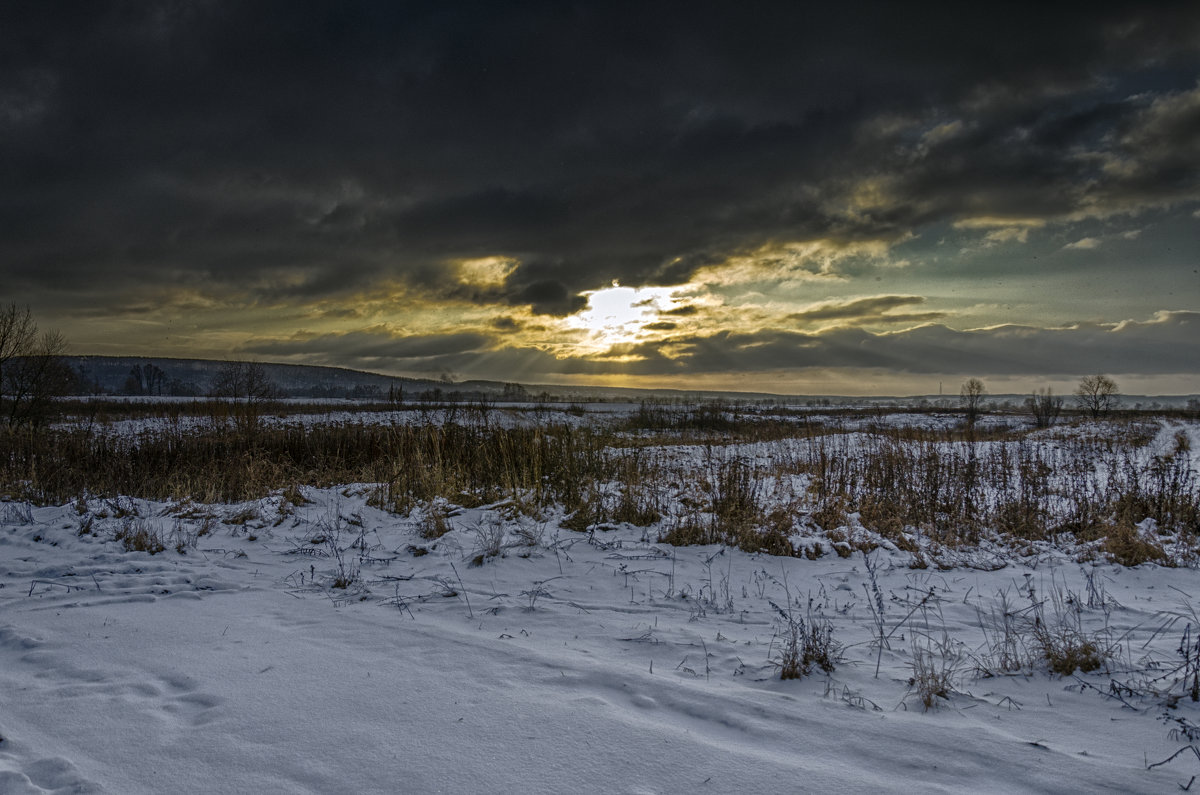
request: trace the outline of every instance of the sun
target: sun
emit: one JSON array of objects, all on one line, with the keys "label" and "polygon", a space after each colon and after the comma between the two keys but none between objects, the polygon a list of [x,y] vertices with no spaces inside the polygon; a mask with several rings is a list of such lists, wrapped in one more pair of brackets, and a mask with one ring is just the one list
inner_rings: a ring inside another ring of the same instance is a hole
[{"label": "sun", "polygon": [[655,322],[661,313],[677,306],[678,287],[645,287],[637,288],[623,287],[614,279],[611,287],[584,292],[588,300],[587,307],[567,320],[568,327],[587,332],[583,346],[595,352],[606,350],[615,345],[631,343],[645,338],[648,325]]}]

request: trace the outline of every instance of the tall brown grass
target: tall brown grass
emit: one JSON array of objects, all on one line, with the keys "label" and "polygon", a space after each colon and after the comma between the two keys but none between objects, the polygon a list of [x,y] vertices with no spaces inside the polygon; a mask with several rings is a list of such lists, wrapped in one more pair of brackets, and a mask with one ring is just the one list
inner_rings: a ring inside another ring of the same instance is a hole
[{"label": "tall brown grass", "polygon": [[[924,542],[946,547],[971,546],[990,536],[1019,543],[1060,540],[1067,533],[1120,563],[1190,558],[1200,535],[1200,495],[1186,434],[1180,433],[1171,449],[1152,455],[1145,446],[1160,428],[1156,422],[1111,423],[1095,434],[1072,428],[1034,435],[1016,430],[890,428],[880,425],[854,431],[797,419],[786,436],[782,419],[756,428],[753,420],[721,409],[660,415],[648,410],[616,428],[543,420],[528,427],[501,427],[487,410],[468,408],[409,424],[381,424],[363,421],[309,425],[261,424],[243,429],[217,415],[190,425],[171,416],[138,434],[115,434],[87,421],[50,429],[0,430],[0,494],[41,502],[65,503],[83,495],[211,502],[245,501],[299,486],[366,484],[373,504],[402,514],[440,499],[465,507],[507,500],[526,511],[560,510],[565,526],[582,531],[621,522],[657,527],[660,539],[674,543],[720,543],[775,554],[796,554],[793,537],[821,533],[847,555],[853,546],[846,529],[855,525],[916,553]],[[671,446],[693,441],[709,436],[699,453],[671,458]],[[1158,533],[1145,533],[1148,518]]]}]

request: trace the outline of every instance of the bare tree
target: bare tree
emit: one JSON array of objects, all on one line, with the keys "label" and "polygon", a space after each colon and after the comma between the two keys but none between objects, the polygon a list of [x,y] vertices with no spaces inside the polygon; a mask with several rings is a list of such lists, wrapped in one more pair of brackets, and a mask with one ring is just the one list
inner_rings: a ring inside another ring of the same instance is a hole
[{"label": "bare tree", "polygon": [[256,362],[239,361],[226,363],[219,371],[213,382],[211,396],[230,399],[235,403],[234,419],[240,430],[250,433],[256,430],[266,405],[280,397],[280,391],[268,376],[264,367]]},{"label": "bare tree", "polygon": [[29,308],[12,303],[0,309],[0,411],[10,427],[27,423],[39,426],[49,416],[54,397],[65,393],[72,381],[72,374],[61,358],[66,348],[66,341],[56,330],[40,333]]},{"label": "bare tree", "polygon": [[983,398],[986,394],[986,389],[982,381],[976,378],[971,378],[962,384],[960,392],[960,404],[965,412],[967,425],[974,425],[982,407]]},{"label": "bare tree", "polygon": [[1054,395],[1050,387],[1040,390],[1036,390],[1031,397],[1027,398],[1025,402],[1026,409],[1032,414],[1036,427],[1041,428],[1051,427],[1056,423],[1063,406],[1063,397]]},{"label": "bare tree", "polygon": [[134,365],[124,384],[124,392],[131,395],[143,395],[160,396],[164,394],[164,390],[170,386],[165,372],[152,363],[147,363],[143,365]]},{"label": "bare tree", "polygon": [[13,303],[0,309],[0,384],[2,384],[5,369],[11,360],[20,356],[28,355],[37,338],[37,326],[28,307],[22,309]]},{"label": "bare tree", "polygon": [[1092,418],[1102,418],[1115,408],[1117,404],[1118,388],[1116,382],[1107,376],[1098,374],[1091,376],[1085,376],[1079,383],[1075,395],[1079,408],[1089,413]]}]

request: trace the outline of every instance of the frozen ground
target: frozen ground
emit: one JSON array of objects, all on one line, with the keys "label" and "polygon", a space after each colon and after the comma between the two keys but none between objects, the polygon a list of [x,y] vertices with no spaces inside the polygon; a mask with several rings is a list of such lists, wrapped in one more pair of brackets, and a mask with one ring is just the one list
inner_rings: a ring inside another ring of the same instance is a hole
[{"label": "frozen ground", "polygon": [[[306,427],[343,424],[389,425],[439,425],[448,421],[504,428],[541,426],[549,423],[579,427],[615,426],[639,414],[642,404],[622,402],[533,403],[492,402],[414,403],[395,410],[361,411],[350,400],[287,400],[278,402],[288,411],[262,411],[263,427]],[[907,427],[946,431],[962,425],[962,414],[953,412],[894,412],[885,410],[832,413],[827,408],[738,406],[723,412],[725,418],[749,423],[770,421],[821,426],[849,431],[868,430],[877,427]],[[61,428],[84,425],[97,434],[123,436],[166,431],[195,432],[228,425],[228,421],[206,416],[202,403],[193,398],[162,398],[161,405],[175,403],[189,407],[194,412],[168,416],[96,421],[81,415],[61,424]],[[1022,415],[1001,413],[981,415],[976,426],[983,430],[1027,426],[1030,420]],[[650,405],[650,412],[664,412],[669,416],[684,416],[696,406]],[[292,413],[290,404],[327,406],[318,413]],[[150,403],[150,398],[107,398],[116,402]]]},{"label": "frozen ground", "polygon": [[[277,498],[240,506],[167,505],[127,500],[52,507],[0,503],[0,793],[591,792],[878,791],[967,792],[1170,792],[1200,773],[1200,758],[1189,751],[1164,766],[1146,769],[1188,745],[1187,732],[1200,718],[1177,672],[1181,639],[1200,597],[1195,569],[1085,567],[1054,551],[1009,560],[999,569],[912,570],[908,553],[880,549],[871,554],[889,643],[879,654],[872,579],[864,558],[782,559],[713,547],[671,548],[628,526],[589,536],[517,514],[504,505],[459,512],[439,540],[420,537],[421,515],[400,518],[366,505],[366,489],[306,490],[308,502],[294,506]],[[1106,670],[1060,677],[1035,659],[991,678],[978,671],[998,661],[1004,599],[1015,622],[1031,621],[1040,603],[1045,624],[1076,626],[1116,651]],[[843,653],[834,671],[781,682],[778,668],[787,634],[784,614],[831,627]],[[950,687],[927,712],[912,684],[914,654],[946,674]],[[163,536],[168,548],[154,555],[125,550],[113,533],[131,525]]]},{"label": "frozen ground", "polygon": [[[619,422],[637,412],[639,405],[626,403],[524,403],[490,402],[411,403],[395,410],[363,411],[350,400],[291,400],[272,402],[273,411],[263,407],[261,421],[266,428],[351,424],[380,425],[440,425],[446,422],[472,423],[505,428],[539,426],[548,422],[576,427]],[[174,416],[160,416],[98,421],[84,415],[73,417],[57,426],[63,428],[86,427],[94,433],[117,437],[167,431],[188,433],[230,426],[229,419],[213,419],[206,410],[207,402],[192,398],[164,398],[160,405],[165,406],[175,403],[187,407],[187,412]],[[306,408],[316,405],[326,406],[325,410],[317,413],[292,413],[297,405]],[[116,403],[133,402],[150,403],[148,398],[105,398]]]}]

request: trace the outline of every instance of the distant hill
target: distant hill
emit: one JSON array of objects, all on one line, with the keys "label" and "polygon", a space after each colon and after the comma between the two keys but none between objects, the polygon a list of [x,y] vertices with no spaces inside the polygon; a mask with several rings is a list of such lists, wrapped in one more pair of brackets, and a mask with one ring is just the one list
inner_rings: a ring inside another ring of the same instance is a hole
[{"label": "distant hill", "polygon": [[[394,392],[402,393],[403,399],[444,396],[485,396],[498,399],[531,399],[543,396],[558,400],[618,399],[635,401],[650,398],[692,400],[702,399],[787,400],[786,396],[763,393],[742,393],[677,390],[660,390],[608,387],[518,384],[481,380],[455,382],[394,376],[327,366],[260,363],[266,374],[284,396],[298,398],[385,399]],[[119,356],[66,356],[65,361],[77,375],[81,393],[118,395],[205,396],[211,392],[215,380],[227,361],[217,360]]]},{"label": "distant hill", "polygon": [[[202,396],[209,394],[221,370],[229,362],[216,360],[143,357],[69,356],[63,358],[75,373],[85,392],[119,395]],[[407,397],[434,390],[462,392],[481,388],[471,383],[449,384],[433,380],[396,377],[333,367],[262,363],[261,368],[285,397],[385,399],[392,390],[401,391]],[[488,384],[485,391],[503,391],[504,384]]]},{"label": "distant hill", "polygon": [[[519,384],[482,380],[455,382],[394,376],[328,366],[262,363],[263,370],[284,396],[298,398],[387,399],[392,393],[406,400],[443,397],[467,399],[480,396],[517,400],[544,397],[556,400],[691,400],[765,401],[814,406],[898,406],[955,409],[959,405],[956,396],[934,395],[897,396],[783,395],[760,392],[736,392],[630,388],[603,386]],[[68,356],[63,358],[78,377],[79,394],[202,396],[210,394],[216,378],[228,361],[124,356]],[[1121,395],[1121,406],[1129,408],[1184,408],[1191,401],[1200,401],[1200,395],[1150,396]],[[1018,394],[987,395],[985,406],[1020,406],[1028,395]],[[1072,406],[1071,396],[1066,395],[1066,404]]]}]

